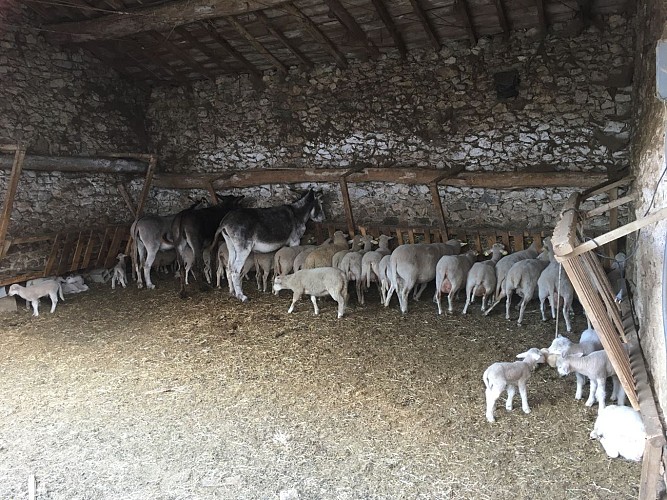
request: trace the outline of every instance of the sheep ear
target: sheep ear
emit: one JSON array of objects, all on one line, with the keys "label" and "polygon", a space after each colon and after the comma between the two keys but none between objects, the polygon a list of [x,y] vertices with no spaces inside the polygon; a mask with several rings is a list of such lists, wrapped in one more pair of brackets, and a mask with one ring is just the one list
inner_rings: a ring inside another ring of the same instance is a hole
[{"label": "sheep ear", "polygon": [[527,357],[528,353],[529,352],[525,352],[518,354],[516,357],[520,359],[523,359]]},{"label": "sheep ear", "polygon": [[490,255],[489,254],[488,250],[487,252],[486,250],[483,255],[486,256]]},{"label": "sheep ear", "polygon": [[502,250],[502,255],[506,255],[509,253],[505,250]]},{"label": "sheep ear", "polygon": [[467,242],[462,242],[461,241],[460,246],[464,246],[468,244]]},{"label": "sheep ear", "polygon": [[371,241],[372,244],[379,244],[379,242],[373,239]]}]

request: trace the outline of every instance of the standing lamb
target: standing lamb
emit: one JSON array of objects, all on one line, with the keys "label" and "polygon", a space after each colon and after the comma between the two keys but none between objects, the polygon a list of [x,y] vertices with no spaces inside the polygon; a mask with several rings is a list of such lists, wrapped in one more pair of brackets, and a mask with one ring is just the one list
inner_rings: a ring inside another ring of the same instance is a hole
[{"label": "standing lamb", "polygon": [[64,302],[64,297],[60,281],[53,280],[46,280],[34,285],[24,287],[18,284],[11,285],[8,292],[9,296],[19,295],[22,298],[31,304],[33,309],[33,316],[39,316],[38,307],[39,309],[39,299],[48,295],[52,303],[51,314],[55,311],[58,300],[58,295]]},{"label": "standing lamb", "polygon": [[474,263],[468,274],[466,282],[466,303],[461,314],[467,314],[467,310],[471,303],[473,303],[476,296],[480,295],[482,299],[481,311],[485,312],[487,298],[492,295],[496,286],[496,263],[507,253],[504,244],[500,243],[494,243],[491,248],[485,252],[485,256],[491,254],[492,258],[486,261]]},{"label": "standing lamb", "polygon": [[124,289],[127,285],[126,266],[125,260],[127,256],[123,253],[119,253],[117,257],[119,262],[114,266],[111,285],[112,289],[115,289],[117,281]]},{"label": "standing lamb", "polygon": [[486,369],[483,375],[483,380],[486,387],[486,417],[489,422],[495,422],[494,413],[495,403],[505,389],[507,390],[507,398],[506,407],[507,411],[512,411],[512,402],[517,386],[521,395],[523,411],[528,414],[531,410],[528,404],[527,393],[527,382],[538,363],[544,363],[544,355],[536,348],[532,348],[527,351],[516,356],[522,361],[508,362],[498,362],[491,365]]},{"label": "standing lamb", "polygon": [[314,313],[319,315],[319,308],[317,304],[317,297],[329,295],[338,303],[338,313],[337,317],[340,318],[344,315],[346,304],[348,299],[347,280],[343,272],[337,268],[329,267],[317,267],[319,268],[301,270],[289,275],[275,277],[273,288],[275,292],[285,289],[289,289],[293,291],[293,298],[288,313],[292,313],[296,303],[304,293],[310,295],[314,308]]}]

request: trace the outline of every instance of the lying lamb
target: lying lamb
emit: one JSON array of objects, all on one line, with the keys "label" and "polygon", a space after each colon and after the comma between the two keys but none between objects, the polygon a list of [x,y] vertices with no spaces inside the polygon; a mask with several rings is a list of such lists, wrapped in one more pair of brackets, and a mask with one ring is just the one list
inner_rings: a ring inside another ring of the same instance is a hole
[{"label": "lying lamb", "polygon": [[124,289],[127,285],[126,266],[125,260],[127,256],[123,253],[119,253],[117,257],[119,262],[115,265],[113,269],[113,273],[111,285],[112,289],[115,289],[117,281]]},{"label": "lying lamb", "polygon": [[507,390],[507,398],[506,407],[507,411],[512,411],[512,402],[517,385],[518,386],[522,401],[522,408],[525,413],[530,413],[527,397],[527,382],[538,363],[544,363],[544,355],[536,348],[532,348],[527,351],[516,356],[523,361],[507,362],[498,362],[491,365],[486,369],[483,375],[483,380],[486,387],[486,417],[489,422],[495,422],[494,413],[495,403],[505,389]]},{"label": "lying lamb", "polygon": [[72,275],[65,278],[58,278],[58,280],[61,284],[62,290],[64,294],[72,294],[86,291],[90,288],[85,284],[84,279],[81,275]]},{"label": "lying lamb", "polygon": [[55,311],[58,300],[58,295],[64,302],[64,297],[60,281],[48,280],[35,285],[24,287],[18,284],[11,285],[8,292],[9,296],[18,295],[25,300],[31,303],[33,310],[33,316],[39,316],[38,307],[39,309],[39,299],[48,295],[52,303],[51,314]]},{"label": "lying lamb", "polygon": [[631,407],[611,405],[601,410],[598,414],[593,430],[590,434],[590,438],[599,440],[608,456],[616,459],[619,455],[626,459],[638,462],[642,460],[647,434],[640,413]]},{"label": "lying lamb", "polygon": [[296,303],[304,293],[310,295],[314,308],[314,313],[319,315],[319,310],[316,297],[330,295],[338,304],[338,319],[343,316],[348,298],[347,281],[345,274],[339,269],[331,267],[321,267],[317,268],[301,270],[289,275],[281,276],[275,276],[273,288],[276,292],[283,289],[289,289],[293,291],[293,297],[288,313],[292,313]]},{"label": "lying lamb", "polygon": [[[589,397],[585,404],[590,407],[597,401],[599,406],[599,411],[605,408],[606,390],[606,379],[611,376],[613,380],[613,386],[611,400],[616,401],[622,406],[625,400],[625,392],[618,379],[618,378],[606,352],[602,350],[585,355],[580,352],[571,355],[557,360],[557,368],[560,375],[565,376],[572,372],[576,372],[590,379],[590,390]],[[581,395],[578,384],[576,399],[581,399]]]}]

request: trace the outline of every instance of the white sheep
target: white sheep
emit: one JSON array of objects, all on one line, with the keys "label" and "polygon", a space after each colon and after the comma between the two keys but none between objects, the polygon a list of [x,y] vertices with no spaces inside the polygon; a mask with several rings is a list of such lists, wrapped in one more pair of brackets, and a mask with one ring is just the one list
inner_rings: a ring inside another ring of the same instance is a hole
[{"label": "white sheep", "polygon": [[495,422],[494,413],[495,403],[505,389],[507,392],[506,408],[508,412],[512,410],[512,401],[518,386],[522,401],[522,408],[525,413],[531,413],[527,397],[527,382],[538,363],[544,363],[544,355],[536,348],[532,348],[527,351],[516,356],[522,361],[508,362],[498,362],[491,365],[484,371],[483,378],[486,389],[486,417],[489,422]]},{"label": "white sheep", "polygon": [[372,245],[375,241],[370,235],[365,235],[360,238],[360,243],[363,243],[363,248],[357,251],[349,251],[343,255],[338,266],[346,275],[348,281],[354,281],[357,298],[359,304],[363,305],[365,301],[364,294],[364,280],[362,280],[362,259],[364,254],[370,252]]},{"label": "white sheep", "polygon": [[339,251],[348,249],[348,241],[346,235],[341,231],[335,231],[332,243],[324,243],[316,248],[313,252],[308,255],[303,265],[303,269],[311,269],[321,267],[331,267],[333,256]]},{"label": "white sheep", "polygon": [[370,288],[372,282],[377,282],[378,290],[381,291],[381,282],[379,278],[378,269],[379,263],[384,256],[392,254],[389,248],[389,242],[394,238],[383,234],[377,238],[378,249],[365,253],[362,258],[362,281],[366,283],[366,288]]},{"label": "white sheep", "polygon": [[391,295],[387,295],[391,287],[391,283],[392,279],[391,274],[390,261],[391,255],[389,254],[382,258],[378,264],[377,269],[377,274],[380,285],[381,303],[382,304],[386,303],[391,299]]},{"label": "white sheep", "polygon": [[83,292],[89,289],[88,285],[85,284],[83,276],[79,275],[71,275],[66,278],[60,278],[56,279],[61,283],[62,290],[64,294],[73,294]]},{"label": "white sheep", "polygon": [[32,305],[33,311],[33,316],[39,316],[39,299],[48,295],[52,303],[51,314],[55,311],[58,300],[58,295],[64,302],[64,297],[60,281],[54,280],[47,280],[36,284],[24,287],[18,284],[11,285],[8,292],[9,296],[18,295]]},{"label": "white sheep", "polygon": [[443,293],[448,293],[448,312],[453,314],[453,298],[458,291],[463,287],[466,282],[468,274],[477,257],[478,253],[476,250],[472,249],[462,255],[446,255],[441,257],[436,266],[436,290],[434,298],[438,308],[438,314],[442,315],[441,297]]},{"label": "white sheep", "polygon": [[512,253],[501,258],[496,265],[496,270],[497,280],[494,299],[497,302],[501,300],[501,292],[504,286],[505,277],[513,265],[521,260],[528,259],[535,259],[538,255],[537,241],[533,241],[529,248],[524,250]]},{"label": "white sheep", "polygon": [[[559,334],[552,342],[550,346],[546,349],[547,363],[552,367],[556,367],[558,358],[576,354],[587,355],[596,351],[602,350],[603,348],[596,331],[592,329],[588,329],[582,332],[579,343],[574,343],[568,338]],[[575,395],[575,399],[581,399],[586,379],[584,375],[575,372],[577,383],[577,387]]]},{"label": "white sheep", "polygon": [[639,412],[630,407],[610,405],[599,411],[594,425],[594,429],[590,434],[590,439],[598,439],[609,457],[614,458],[621,457],[637,462],[641,461],[645,447],[647,435],[643,421]]},{"label": "white sheep", "polygon": [[292,302],[287,313],[292,313],[296,303],[304,293],[310,295],[314,308],[314,313],[319,315],[319,309],[317,303],[317,297],[329,295],[338,303],[338,313],[337,317],[341,318],[344,314],[348,298],[347,281],[345,274],[339,269],[331,267],[317,267],[319,268],[301,270],[285,276],[275,276],[273,287],[274,291],[279,291],[283,289],[289,289],[293,291],[293,295]]},{"label": "white sheep", "polygon": [[[558,372],[561,376],[565,376],[572,372],[576,372],[590,379],[590,390],[589,397],[585,404],[590,407],[597,401],[599,406],[599,411],[605,407],[606,391],[605,385],[607,377],[612,377],[613,383],[613,388],[611,398],[612,401],[618,401],[618,405],[623,405],[625,400],[625,392],[622,387],[607,354],[604,350],[599,350],[586,355],[579,352],[566,357],[562,357],[557,360],[557,368]],[[575,396],[576,399],[581,399],[581,393],[578,398]]]},{"label": "white sheep", "polygon": [[476,296],[482,296],[481,312],[485,312],[487,298],[493,294],[496,286],[497,279],[495,265],[503,256],[507,254],[504,244],[500,243],[494,243],[491,248],[483,254],[487,256],[491,254],[492,258],[486,261],[474,263],[468,274],[466,282],[466,303],[461,314],[467,314],[468,307],[473,303]]},{"label": "white sheep", "polygon": [[514,264],[505,277],[504,288],[501,292],[500,297],[484,314],[488,315],[491,310],[498,304],[503,297],[506,297],[506,319],[510,320],[510,311],[512,296],[515,291],[521,298],[519,317],[517,323],[520,327],[522,323],[527,304],[533,297],[537,289],[537,282],[541,273],[548,264],[548,253],[543,252],[537,259],[523,259]]},{"label": "white sheep", "polygon": [[350,252],[356,252],[360,250],[362,246],[362,235],[356,234],[348,243],[351,245],[349,249],[340,250],[333,255],[332,260],[331,266],[334,267],[340,268],[340,263],[344,255]]},{"label": "white sheep", "polygon": [[550,306],[552,319],[556,318],[561,300],[564,304],[562,310],[567,332],[571,332],[572,330],[570,315],[575,294],[574,288],[566,272],[561,268],[561,264],[555,259],[553,247],[549,238],[546,238],[544,242],[547,250],[550,262],[548,266],[543,270],[537,282],[540,305],[540,309],[543,321],[548,321],[545,312],[545,302],[548,297]]},{"label": "white sheep", "polygon": [[114,266],[111,284],[112,289],[115,289],[117,283],[119,283],[124,289],[127,285],[126,264],[125,260],[127,256],[123,253],[119,253],[117,257],[119,262]]},{"label": "white sheep", "polygon": [[[220,244],[218,248],[216,278],[216,287],[221,289],[221,282],[225,277],[225,270],[227,269],[228,261],[228,248],[226,244]],[[247,278],[248,273],[254,268],[254,259],[249,256],[243,266],[241,273],[241,278],[243,279]],[[230,293],[232,293],[232,285],[230,281]]]},{"label": "white sheep", "polygon": [[277,251],[274,256],[274,274],[284,276],[292,271],[295,259],[302,251],[309,249],[314,249],[317,247],[313,245],[301,245],[297,246],[287,246],[283,247]]}]

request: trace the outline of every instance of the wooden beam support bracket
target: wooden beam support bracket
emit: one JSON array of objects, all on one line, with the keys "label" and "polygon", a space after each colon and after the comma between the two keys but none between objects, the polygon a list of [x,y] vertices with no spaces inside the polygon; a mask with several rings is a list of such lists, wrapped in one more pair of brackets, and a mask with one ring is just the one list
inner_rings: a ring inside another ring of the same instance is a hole
[{"label": "wooden beam support bracket", "polygon": [[[21,174],[25,157],[26,151],[25,147],[19,144],[14,147],[14,159],[6,194],[3,201],[2,212],[0,212],[0,253],[0,258],[4,257],[5,253],[9,247],[5,245],[6,239],[11,217],[11,215],[19,181]],[[9,149],[3,149],[3,152],[9,152]]]},{"label": "wooden beam support bracket", "polygon": [[144,206],[151,186],[157,163],[157,156],[151,155],[144,182],[140,196],[137,204],[135,220],[142,216]]},{"label": "wooden beam support bracket", "polygon": [[131,214],[133,219],[137,219],[137,214],[136,209],[132,201],[131,197],[124,184],[118,182],[117,188],[121,196],[125,202]]}]

